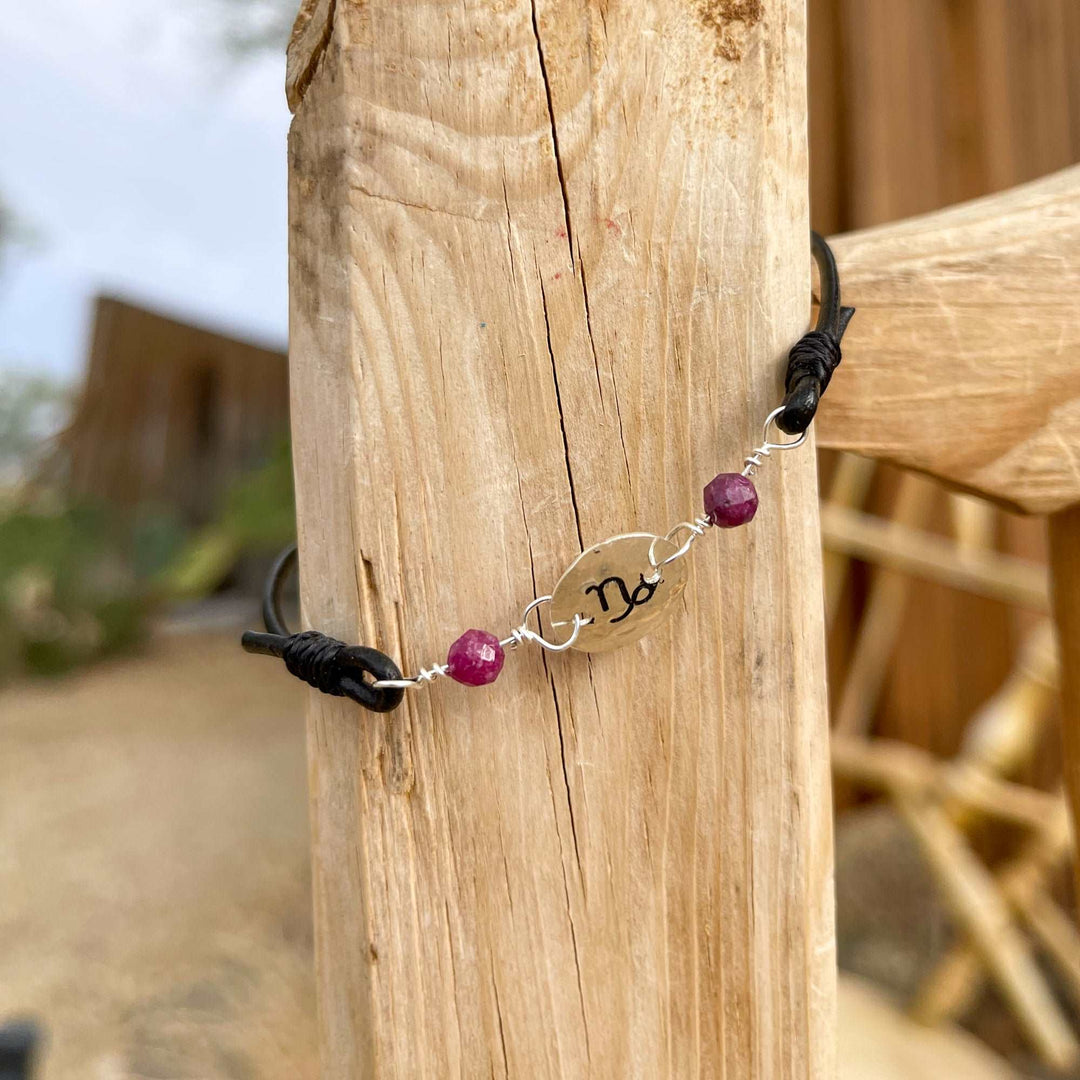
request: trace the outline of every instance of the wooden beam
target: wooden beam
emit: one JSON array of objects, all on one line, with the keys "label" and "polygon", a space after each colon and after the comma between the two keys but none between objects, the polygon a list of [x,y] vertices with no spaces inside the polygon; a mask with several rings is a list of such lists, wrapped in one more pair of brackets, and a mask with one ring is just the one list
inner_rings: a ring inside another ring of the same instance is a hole
[{"label": "wooden beam", "polygon": [[[1063,947],[1067,935],[1052,916],[1047,917],[1045,904],[1051,902],[1046,893],[1047,880],[1069,853],[1070,841],[1066,810],[1063,799],[1054,811],[1045,815],[1043,828],[1030,836],[1015,855],[995,868],[993,874],[997,889],[1014,911],[1029,925],[1074,994],[1080,994],[1079,951],[1074,958]],[[922,982],[910,1007],[911,1013],[919,1022],[935,1026],[963,1015],[975,1002],[988,974],[977,950],[968,938],[960,937],[948,950]]]},{"label": "wooden beam", "polygon": [[[857,641],[847,669],[844,682],[835,711],[834,730],[845,735],[867,734],[882,692],[911,585],[910,578],[882,566],[876,570],[866,603]],[[902,476],[892,512],[892,522],[901,528],[909,529],[922,525],[935,492],[932,486],[913,476]]]},{"label": "wooden beam", "polygon": [[840,554],[978,595],[1041,611],[1048,610],[1049,602],[1046,568],[1034,562],[985,549],[973,548],[966,551],[945,537],[895,521],[832,504],[821,506],[822,539],[827,553]]},{"label": "wooden beam", "polygon": [[[1080,835],[1080,505],[1050,516],[1048,524],[1051,577],[1051,591],[1061,662],[1060,666],[1063,770],[1066,790],[1071,805],[1074,843]],[[1080,858],[1074,858],[1078,890],[1080,897]]]},{"label": "wooden beam", "polygon": [[[779,394],[784,353],[809,322],[804,12],[798,0],[740,4],[662,0],[599,7],[584,0],[436,6],[381,0],[306,3],[290,55],[291,371],[304,622],[382,648],[415,673],[470,625],[505,632],[533,596],[547,592],[582,546],[631,529],[663,530],[697,510],[703,485],[719,470],[737,469]],[[308,714],[317,977],[323,1072],[330,1077],[832,1077],[835,991],[827,737],[816,471],[812,452],[775,455],[758,479],[762,505],[753,526],[699,543],[681,611],[638,645],[598,657],[519,650],[495,686],[474,691],[443,680],[384,717],[311,693]]]},{"label": "wooden beam", "polygon": [[845,300],[859,309],[844,340],[844,364],[825,398],[817,421],[819,445],[861,453],[924,473],[1015,510],[1047,514],[1080,501],[1080,208],[1079,165],[1009,191],[927,215],[834,238]]},{"label": "wooden beam", "polygon": [[1042,833],[1061,809],[1061,797],[998,778],[971,765],[941,761],[920,748],[893,740],[835,734],[831,741],[831,757],[834,768],[839,775],[873,788],[921,796],[936,796],[938,803],[952,801],[969,810]]},{"label": "wooden beam", "polygon": [[1015,926],[1006,902],[989,871],[972,852],[964,836],[939,806],[897,791],[893,803],[912,830],[941,890],[941,897],[965,932],[1041,1059],[1053,1068],[1063,1070],[1074,1065],[1080,1055],[1080,1047],[1065,1015],[1045,983],[1028,943]]},{"label": "wooden beam", "polygon": [[[1076,815],[1080,815],[1080,601],[1080,526],[1075,508],[1080,497],[1080,165],[1006,192],[909,220],[839,237],[834,242],[846,300],[860,308],[845,339],[844,379],[835,379],[817,420],[819,444],[894,463],[1021,512],[1049,514],[1055,584],[1054,608],[1062,644],[1065,780]],[[844,730],[855,731],[866,706],[846,710]]]}]

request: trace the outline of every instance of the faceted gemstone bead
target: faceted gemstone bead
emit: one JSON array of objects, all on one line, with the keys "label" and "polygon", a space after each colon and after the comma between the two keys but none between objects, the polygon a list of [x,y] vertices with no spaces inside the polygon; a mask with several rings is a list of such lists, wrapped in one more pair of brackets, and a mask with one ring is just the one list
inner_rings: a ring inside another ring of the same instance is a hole
[{"label": "faceted gemstone bead", "polygon": [[704,487],[704,507],[707,518],[716,526],[730,528],[748,523],[755,515],[758,505],[757,492],[751,480],[739,473],[720,473]]},{"label": "faceted gemstone bead", "polygon": [[450,646],[447,658],[448,675],[460,683],[470,686],[481,686],[491,683],[500,675],[505,659],[505,653],[496,636],[483,630],[469,629]]}]

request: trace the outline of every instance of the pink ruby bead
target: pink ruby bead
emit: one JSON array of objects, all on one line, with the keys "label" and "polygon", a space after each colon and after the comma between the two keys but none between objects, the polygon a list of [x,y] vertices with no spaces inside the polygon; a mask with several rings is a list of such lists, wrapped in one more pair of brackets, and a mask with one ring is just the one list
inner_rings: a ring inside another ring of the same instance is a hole
[{"label": "pink ruby bead", "polygon": [[450,646],[447,658],[448,675],[460,683],[470,686],[481,686],[491,683],[500,675],[505,659],[505,653],[497,637],[490,633],[479,629],[469,629]]},{"label": "pink ruby bead", "polygon": [[716,526],[730,528],[746,524],[754,517],[758,506],[758,498],[756,490],[750,479],[738,473],[720,473],[704,487],[704,507],[707,518]]}]

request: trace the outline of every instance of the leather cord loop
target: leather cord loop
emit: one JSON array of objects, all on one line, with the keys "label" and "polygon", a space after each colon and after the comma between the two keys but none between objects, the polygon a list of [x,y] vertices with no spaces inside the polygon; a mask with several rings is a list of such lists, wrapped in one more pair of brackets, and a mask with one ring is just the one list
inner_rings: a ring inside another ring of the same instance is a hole
[{"label": "leather cord loop", "polygon": [[241,643],[245,651],[282,658],[291,674],[330,696],[347,697],[372,712],[387,712],[397,708],[404,695],[403,689],[374,687],[371,683],[380,680],[398,680],[403,676],[392,658],[370,647],[347,644],[313,629],[290,634],[281,613],[281,595],[284,584],[297,562],[297,545],[290,545],[277,559],[269,575],[264,589],[262,611],[267,633],[248,631],[242,635]]}]

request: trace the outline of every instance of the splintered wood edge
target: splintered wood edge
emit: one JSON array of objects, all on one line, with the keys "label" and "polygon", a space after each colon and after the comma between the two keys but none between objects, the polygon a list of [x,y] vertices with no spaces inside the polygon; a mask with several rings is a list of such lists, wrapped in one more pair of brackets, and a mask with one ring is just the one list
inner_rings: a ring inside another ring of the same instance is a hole
[{"label": "splintered wood edge", "polygon": [[858,309],[844,342],[844,361],[823,402],[816,427],[818,446],[849,451],[909,469],[1019,512],[1046,514],[1080,502],[1080,466],[1063,449],[1080,445],[1080,257],[1080,165],[997,194],[921,216],[833,238],[846,302]]},{"label": "splintered wood edge", "polygon": [[301,0],[301,4],[293,26],[286,52],[286,97],[290,111],[295,113],[302,101],[305,92],[330,39],[336,0]]}]

